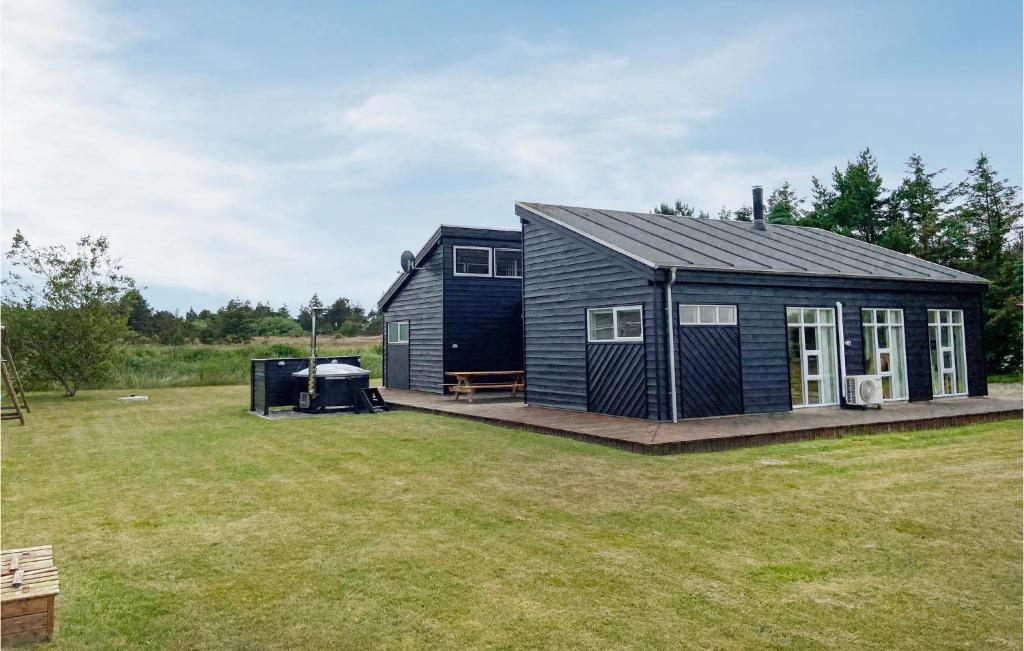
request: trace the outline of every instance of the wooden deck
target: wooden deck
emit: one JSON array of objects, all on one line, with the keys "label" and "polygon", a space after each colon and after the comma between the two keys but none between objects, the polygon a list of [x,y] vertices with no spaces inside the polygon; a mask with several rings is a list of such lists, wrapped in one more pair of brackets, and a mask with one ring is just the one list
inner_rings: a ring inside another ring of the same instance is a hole
[{"label": "wooden deck", "polygon": [[1023,414],[1021,397],[957,398],[924,402],[887,404],[882,410],[849,410],[836,407],[803,409],[780,413],[731,416],[688,420],[673,424],[527,405],[509,399],[506,394],[481,394],[474,403],[456,402],[449,396],[402,390],[381,389],[383,396],[393,408],[414,410],[481,421],[503,426],[604,444],[640,453],[656,455],[704,451],[861,434],[918,430],[1019,417]]}]

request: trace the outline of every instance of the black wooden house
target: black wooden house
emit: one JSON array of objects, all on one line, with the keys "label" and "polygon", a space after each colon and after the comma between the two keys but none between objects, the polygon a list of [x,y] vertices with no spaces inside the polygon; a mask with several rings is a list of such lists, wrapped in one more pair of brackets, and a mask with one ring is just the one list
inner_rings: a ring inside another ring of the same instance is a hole
[{"label": "black wooden house", "polygon": [[384,387],[443,393],[446,372],[518,370],[523,368],[522,293],[522,240],[520,231],[450,226],[441,226],[415,256],[411,270],[402,273],[380,299],[378,306],[384,317]]},{"label": "black wooden house", "polygon": [[[880,375],[886,400],[921,400],[987,393],[980,304],[986,280],[820,229],[750,222],[736,222],[518,202],[515,207],[522,224],[524,263],[523,287],[525,399],[531,404],[659,420],[779,411],[841,403],[840,377],[862,374]],[[755,213],[762,215],[759,189],[755,191]]]}]

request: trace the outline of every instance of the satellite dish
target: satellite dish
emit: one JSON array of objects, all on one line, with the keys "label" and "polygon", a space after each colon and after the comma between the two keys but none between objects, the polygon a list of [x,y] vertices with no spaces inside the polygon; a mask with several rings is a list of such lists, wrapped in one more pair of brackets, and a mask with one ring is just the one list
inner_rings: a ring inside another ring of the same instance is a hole
[{"label": "satellite dish", "polygon": [[410,272],[413,268],[415,260],[415,256],[412,252],[407,250],[401,254],[401,267],[402,271],[406,273]]}]

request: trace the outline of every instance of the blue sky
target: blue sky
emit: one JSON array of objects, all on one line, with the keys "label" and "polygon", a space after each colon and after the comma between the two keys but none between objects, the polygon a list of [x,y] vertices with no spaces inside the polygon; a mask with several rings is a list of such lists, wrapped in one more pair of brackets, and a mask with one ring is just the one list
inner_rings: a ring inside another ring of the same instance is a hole
[{"label": "blue sky", "polygon": [[371,307],[397,273],[399,252],[420,247],[439,223],[516,228],[513,201],[523,200],[640,210],[677,198],[711,211],[747,203],[751,184],[775,185],[788,179],[806,194],[811,175],[826,176],[867,145],[876,153],[888,188],[897,185],[910,152],[956,181],[982,149],[1016,185],[1022,178],[1021,6],[1019,2],[787,3],[590,2],[446,3],[115,2],[16,0],[2,4],[2,236],[7,243],[16,228],[37,243],[69,242],[82,233],[105,233],[157,308],[213,307],[234,296],[296,307],[315,291],[327,299],[344,294]]}]

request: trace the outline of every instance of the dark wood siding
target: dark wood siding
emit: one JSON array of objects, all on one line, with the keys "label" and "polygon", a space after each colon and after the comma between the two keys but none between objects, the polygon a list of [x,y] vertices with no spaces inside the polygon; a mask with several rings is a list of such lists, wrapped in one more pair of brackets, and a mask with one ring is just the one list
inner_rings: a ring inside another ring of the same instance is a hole
[{"label": "dark wood siding", "polygon": [[[383,314],[386,322],[407,320],[411,323],[408,348],[409,364],[409,389],[442,393],[443,375],[442,260],[440,248],[436,248],[421,264],[422,269],[417,270],[391,301]],[[388,348],[385,342],[385,357]]]},{"label": "dark wood siding", "polygon": [[523,338],[521,305],[522,293],[522,278],[514,278],[454,276],[453,246],[471,246],[522,249],[521,234],[493,232],[484,237],[447,237],[442,238],[444,289],[444,371],[523,370]]},{"label": "dark wood siding", "polygon": [[658,413],[659,384],[656,345],[659,329],[655,323],[664,316],[656,312],[655,287],[648,283],[653,277],[652,270],[560,227],[520,214],[523,218],[524,264],[523,302],[525,325],[524,361],[527,379],[526,401],[535,404],[586,411],[588,404],[586,322],[586,308],[637,305],[643,306],[645,340],[643,379],[648,406],[647,413],[653,417]]},{"label": "dark wood siding", "polygon": [[679,362],[681,414],[685,418],[717,416],[744,413],[743,400],[739,328],[735,326],[681,326],[679,334],[680,345],[678,351]]},{"label": "dark wood siding", "polygon": [[645,356],[645,346],[641,343],[592,343],[587,345],[588,411],[613,415],[640,418],[646,418],[648,414]]},{"label": "dark wood siding", "polygon": [[969,392],[973,397],[987,393],[981,325],[980,299],[982,290],[976,285],[810,278],[777,277],[762,275],[692,272],[679,275],[673,294],[676,303],[738,304],[742,358],[744,412],[750,413],[790,410],[786,338],[786,306],[833,307],[838,300],[844,304],[844,333],[851,346],[846,348],[847,374],[854,375],[864,373],[863,340],[860,310],[867,307],[904,309],[909,395],[911,400],[931,399],[930,363],[927,326],[927,308],[951,308],[964,310]]}]

